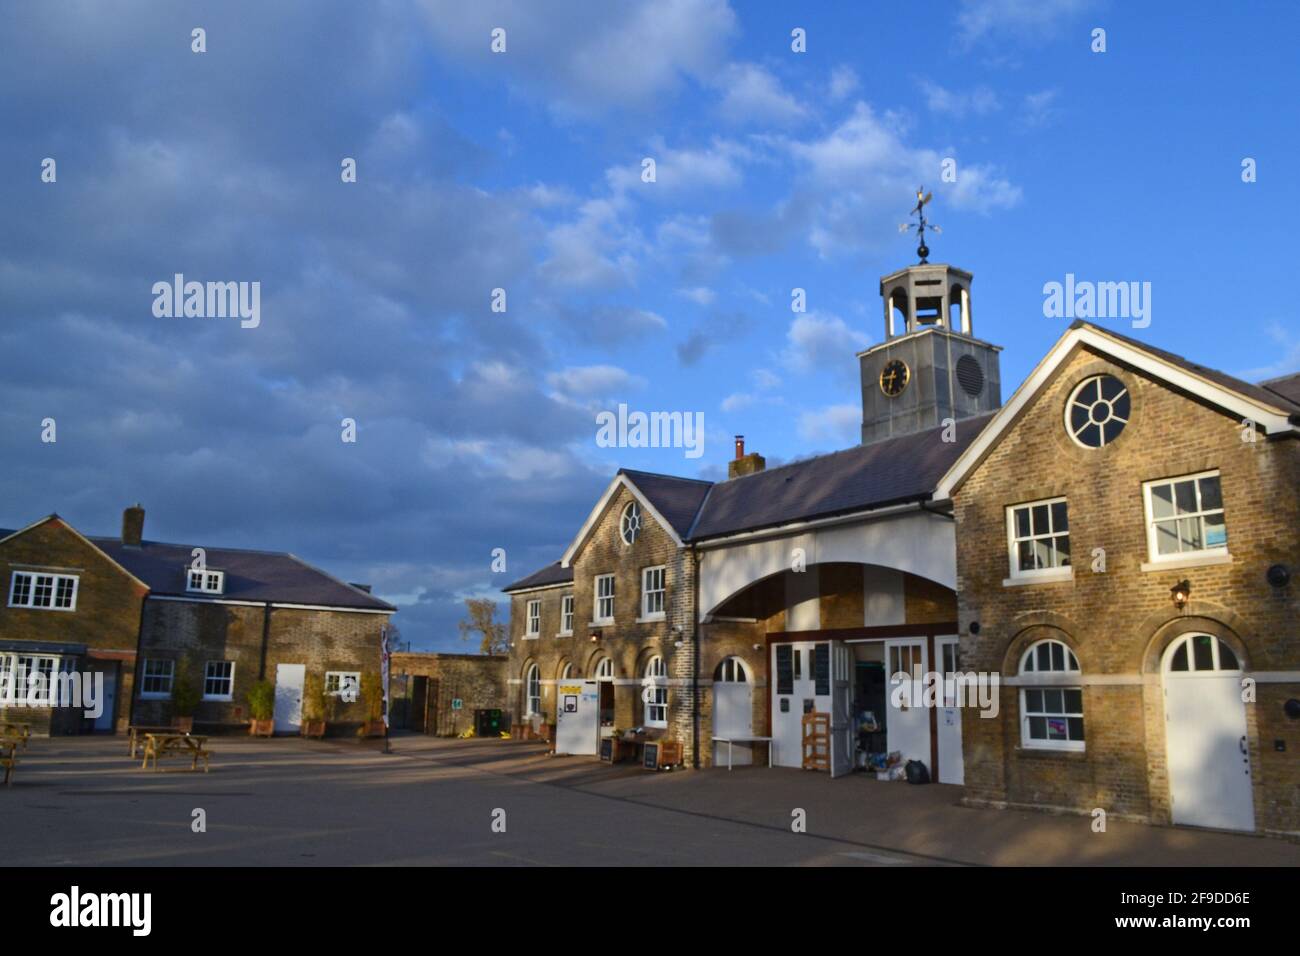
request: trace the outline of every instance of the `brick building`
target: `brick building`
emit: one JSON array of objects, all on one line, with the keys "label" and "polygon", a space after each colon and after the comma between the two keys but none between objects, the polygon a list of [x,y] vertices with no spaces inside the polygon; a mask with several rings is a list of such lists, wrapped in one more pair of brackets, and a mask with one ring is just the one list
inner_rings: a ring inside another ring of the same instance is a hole
[{"label": "brick building", "polygon": [[343,702],[341,690],[365,671],[378,672],[380,633],[395,608],[370,594],[363,586],[346,584],[288,554],[153,542],[143,539],[144,510],[137,505],[125,510],[121,537],[84,537],[55,514],[17,532],[0,532],[0,572],[9,586],[9,599],[0,611],[0,672],[17,673],[21,681],[31,671],[103,672],[107,703],[101,718],[88,722],[76,708],[34,708],[26,704],[5,708],[3,717],[33,724],[37,732],[58,733],[123,730],[129,723],[166,724],[173,716],[172,694],[181,660],[192,661],[202,696],[193,715],[196,726],[211,730],[247,724],[247,690],[259,679],[276,683],[276,731],[295,732],[300,726],[303,687],[307,673],[317,674],[337,704],[333,718],[342,725],[363,720],[365,701]]},{"label": "brick building", "polygon": [[[1300,642],[1295,568],[1300,565],[1300,375],[1254,385],[1092,325],[1073,325],[1004,407],[1001,402],[998,348],[973,337],[969,272],[924,262],[881,278],[886,339],[862,353],[862,445],[771,469],[739,444],[726,481],[711,483],[624,470],[614,478],[559,561],[511,585],[509,694],[516,711],[554,722],[556,681],[583,677],[600,681],[602,735],[638,727],[683,742],[690,765],[706,766],[725,757],[714,737],[770,737],[774,764],[798,767],[800,722],[809,710],[830,715],[833,777],[883,749],[923,762],[938,782],[964,784],[971,803],[1107,812],[1138,820],[1293,833],[1300,829]],[[998,674],[997,717],[972,713],[947,688],[933,705],[909,707],[890,698],[904,677]],[[737,746],[740,762],[763,758],[766,741]]]},{"label": "brick building", "polygon": [[1300,831],[1300,587],[1290,578],[1300,559],[1300,375],[1255,386],[1087,323],[1075,323],[945,477],[937,493],[954,499],[963,667],[1005,674],[998,719],[967,721],[965,728],[966,789],[970,802],[1106,811],[1124,818],[1274,832]]},{"label": "brick building", "polygon": [[[408,652],[393,653],[391,661],[392,726],[438,736],[458,736],[470,728],[488,735],[494,718],[499,731],[508,731],[510,726],[506,690],[507,657],[503,655]],[[475,722],[482,714],[488,721],[480,726]]]}]

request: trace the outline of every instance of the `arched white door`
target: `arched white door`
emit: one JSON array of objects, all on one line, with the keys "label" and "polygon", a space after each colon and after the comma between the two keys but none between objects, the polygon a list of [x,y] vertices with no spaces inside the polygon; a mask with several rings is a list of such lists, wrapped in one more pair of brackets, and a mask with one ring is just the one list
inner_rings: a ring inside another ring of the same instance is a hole
[{"label": "arched white door", "polygon": [[1173,823],[1249,831],[1255,830],[1251,767],[1248,747],[1245,707],[1242,697],[1240,662],[1227,644],[1208,634],[1191,634],[1180,637],[1166,650],[1162,664],[1165,700],[1167,755]]},{"label": "arched white door", "polygon": [[[752,721],[753,712],[752,677],[740,658],[730,657],[722,661],[715,670],[713,688],[713,736],[727,738],[744,738],[753,736]],[[731,746],[731,761],[735,766],[752,764],[752,744],[736,743]],[[728,744],[715,744],[714,753],[714,765],[719,766],[727,762]]]}]

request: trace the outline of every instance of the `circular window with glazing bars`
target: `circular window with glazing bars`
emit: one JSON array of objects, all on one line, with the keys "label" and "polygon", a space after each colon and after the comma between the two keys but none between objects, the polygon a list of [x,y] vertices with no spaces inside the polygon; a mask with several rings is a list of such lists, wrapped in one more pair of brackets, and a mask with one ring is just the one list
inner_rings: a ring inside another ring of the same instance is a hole
[{"label": "circular window with glazing bars", "polygon": [[641,528],[641,511],[636,502],[629,502],[624,509],[621,516],[620,525],[621,536],[624,542],[629,545],[633,544]]},{"label": "circular window with glazing bars", "polygon": [[1116,377],[1103,374],[1087,378],[1075,388],[1066,404],[1065,421],[1067,430],[1076,443],[1088,448],[1100,448],[1114,441],[1123,430],[1129,420],[1131,409],[1131,399],[1127,387]]}]

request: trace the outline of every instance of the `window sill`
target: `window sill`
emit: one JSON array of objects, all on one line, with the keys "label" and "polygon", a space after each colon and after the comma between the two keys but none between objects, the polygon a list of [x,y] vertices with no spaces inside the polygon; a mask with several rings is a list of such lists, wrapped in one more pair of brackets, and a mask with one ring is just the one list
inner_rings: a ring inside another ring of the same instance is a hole
[{"label": "window sill", "polygon": [[606,620],[589,622],[588,627],[595,628],[607,627],[614,626],[615,622],[613,618]]},{"label": "window sill", "polygon": [[233,702],[233,695],[219,696],[209,696],[205,695],[200,700],[204,702]]},{"label": "window sill", "polygon": [[574,636],[574,632],[570,630],[571,631],[564,631],[558,632],[554,635],[556,639],[563,638],[568,638]]},{"label": "window sill", "polygon": [[149,693],[142,693],[138,696],[140,700],[166,701],[171,698],[171,694]]},{"label": "window sill", "polygon": [[526,634],[521,637],[521,640],[537,640],[540,638],[540,634]]},{"label": "window sill", "polygon": [[635,619],[634,623],[640,624],[653,623],[661,623],[666,621],[666,614],[656,614],[648,616],[640,617]]},{"label": "window sill", "polygon": [[1225,551],[1219,551],[1211,553],[1185,555],[1163,558],[1159,558],[1140,564],[1140,571],[1145,572],[1171,570],[1175,569],[1229,564],[1233,562],[1233,556]]},{"label": "window sill", "polygon": [[1046,757],[1070,757],[1081,759],[1086,758],[1086,748],[1039,746],[1028,746],[1023,743],[1016,747],[1016,754]]},{"label": "window sill", "polygon": [[1004,579],[1002,583],[1004,587],[1041,584],[1061,583],[1073,581],[1073,566],[1062,571],[1055,570],[1051,573],[1009,577]]}]

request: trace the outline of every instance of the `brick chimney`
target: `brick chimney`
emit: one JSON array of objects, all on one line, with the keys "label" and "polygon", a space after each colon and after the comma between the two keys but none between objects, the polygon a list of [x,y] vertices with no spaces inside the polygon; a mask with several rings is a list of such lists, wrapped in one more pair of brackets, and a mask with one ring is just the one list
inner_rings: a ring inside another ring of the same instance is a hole
[{"label": "brick chimney", "polygon": [[125,509],[123,515],[121,540],[124,546],[133,547],[141,547],[142,540],[145,512],[139,502]]},{"label": "brick chimney", "polygon": [[765,459],[757,453],[745,453],[744,435],[736,435],[735,440],[735,457],[728,465],[728,475],[731,479],[763,471],[765,467]]}]

